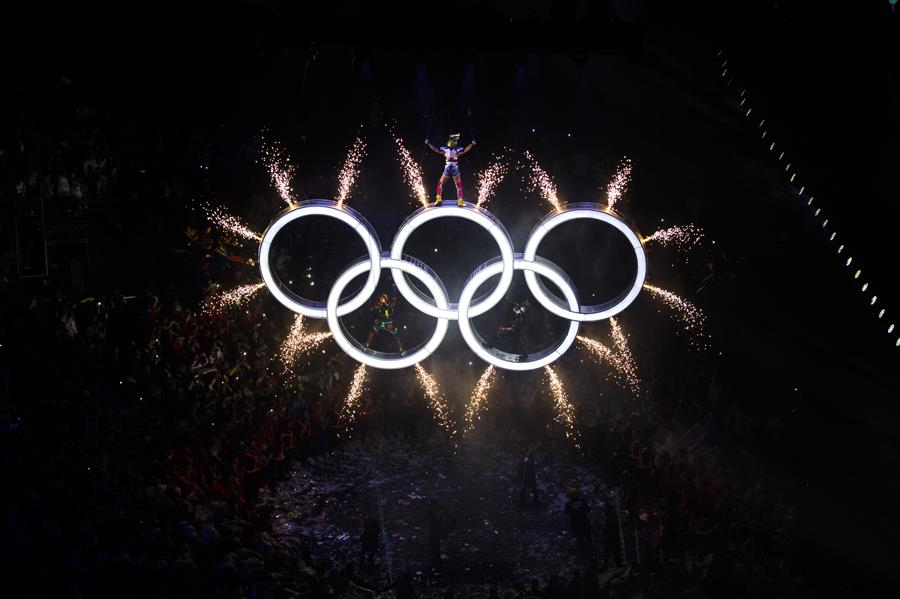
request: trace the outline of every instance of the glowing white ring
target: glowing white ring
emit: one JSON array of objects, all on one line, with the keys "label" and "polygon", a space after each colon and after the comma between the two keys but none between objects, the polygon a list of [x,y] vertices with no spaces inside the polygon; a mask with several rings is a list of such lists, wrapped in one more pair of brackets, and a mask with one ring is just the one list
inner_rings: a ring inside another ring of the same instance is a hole
[{"label": "glowing white ring", "polygon": [[[411,366],[425,359],[439,347],[445,336],[448,328],[448,318],[438,317],[434,332],[429,340],[410,353],[406,352],[392,354],[374,351],[364,347],[357,341],[352,339],[347,335],[339,318],[339,307],[340,295],[350,281],[364,273],[370,266],[369,261],[364,260],[351,266],[339,275],[332,288],[326,304],[327,321],[334,339],[345,352],[358,361],[376,368],[387,369],[399,369]],[[441,283],[432,273],[413,263],[400,259],[389,258],[385,255],[381,257],[380,268],[397,269],[415,277],[426,286],[440,309],[446,310],[449,304],[446,291]]]},{"label": "glowing white ring", "polygon": [[[538,352],[538,358],[523,361],[506,359],[502,355],[515,356],[493,348],[487,348],[472,327],[470,304],[477,289],[490,278],[501,273],[502,263],[495,261],[489,261],[477,269],[467,281],[461,293],[458,308],[460,315],[458,322],[462,336],[471,350],[488,363],[503,369],[521,371],[536,369],[551,363],[564,354],[576,339],[579,323],[575,320],[570,320],[569,328],[555,348]],[[579,304],[578,299],[570,281],[557,266],[541,258],[530,262],[517,255],[514,261],[514,269],[537,274],[548,279],[561,290],[568,304],[573,311],[578,309]]]},{"label": "glowing white ring", "polygon": [[[421,208],[406,219],[397,232],[391,246],[391,258],[400,260],[406,242],[413,232],[425,223],[441,218],[461,218],[475,223],[487,231],[494,239],[500,250],[503,267],[499,283],[492,292],[474,302],[470,307],[470,316],[478,316],[488,311],[501,301],[511,285],[513,274],[514,246],[507,230],[491,213],[477,206],[467,203],[465,207],[451,206],[443,207],[429,206]],[[455,320],[459,318],[459,311],[452,302],[447,309],[441,309],[429,301],[409,285],[404,272],[398,269],[392,269],[391,273],[398,291],[413,307],[433,317],[439,317]]]},{"label": "glowing white ring", "polygon": [[357,295],[337,307],[338,316],[343,316],[359,308],[371,297],[380,279],[381,269],[380,263],[381,253],[380,241],[368,221],[359,213],[348,207],[329,200],[311,200],[299,204],[286,210],[273,220],[262,236],[259,248],[259,264],[262,277],[269,290],[277,300],[292,311],[311,318],[325,319],[327,315],[324,304],[300,297],[284,287],[271,270],[269,259],[270,247],[277,233],[290,222],[306,216],[318,215],[334,218],[349,225],[360,237],[368,251],[370,271],[367,281]]},{"label": "glowing white ring", "polygon": [[523,257],[526,262],[533,261],[537,254],[537,250],[544,237],[556,227],[571,220],[586,219],[598,220],[613,226],[625,236],[634,250],[637,266],[634,281],[625,294],[601,304],[581,306],[576,309],[566,309],[558,299],[547,291],[536,277],[536,271],[526,270],[525,277],[528,288],[540,304],[552,313],[564,318],[579,321],[599,321],[613,316],[619,313],[632,303],[642,289],[646,275],[646,256],[641,242],[637,234],[619,218],[606,209],[596,204],[568,204],[559,211],[543,219],[535,228],[527,241]]},{"label": "glowing white ring", "polygon": [[[488,211],[467,203],[464,207],[424,207],[409,217],[397,233],[390,254],[381,252],[378,236],[365,218],[353,209],[328,200],[311,200],[290,208],[277,216],[262,235],[259,251],[260,269],[266,286],[281,303],[293,311],[314,318],[326,319],[336,341],[344,351],[359,361],[377,368],[395,369],[408,367],[426,358],[438,348],[446,333],[449,320],[458,319],[463,338],[472,350],[484,360],[498,367],[511,370],[531,370],[553,362],[572,345],[580,322],[601,320],[619,313],[632,302],[641,290],[646,274],[646,258],[639,236],[610,210],[595,204],[571,204],[546,217],[536,226],[527,242],[524,254],[515,254],[506,228]],[[602,221],[615,227],[627,237],[635,252],[637,268],[633,285],[618,297],[601,304],[580,306],[571,281],[558,266],[538,256],[536,252],[543,238],[555,227],[565,222],[584,218]],[[283,286],[271,270],[269,255],[274,237],[289,222],[310,215],[328,216],[350,225],[362,239],[368,251],[368,258],[362,258],[343,272],[333,286],[326,303],[315,302],[298,296]],[[414,258],[402,254],[403,247],[411,234],[424,223],[441,217],[459,217],[476,223],[493,235],[502,255],[477,268],[466,282],[458,305],[451,304],[442,282],[432,270]],[[523,270],[529,288],[539,303],[552,313],[570,320],[569,329],[555,347],[523,357],[485,345],[471,326],[470,318],[480,315],[498,304],[508,290],[515,270]],[[364,347],[343,330],[340,318],[359,308],[371,298],[378,283],[382,268],[389,268],[401,294],[417,309],[437,318],[435,332],[429,340],[413,350],[395,354],[382,353]],[[367,281],[357,295],[341,304],[340,295],[351,281],[369,269]],[[474,293],[485,281],[498,274],[501,278],[496,288],[484,296],[473,300]],[[430,294],[431,300],[407,283],[406,273],[422,281]],[[551,281],[562,293],[564,300],[552,293],[536,275]]]}]

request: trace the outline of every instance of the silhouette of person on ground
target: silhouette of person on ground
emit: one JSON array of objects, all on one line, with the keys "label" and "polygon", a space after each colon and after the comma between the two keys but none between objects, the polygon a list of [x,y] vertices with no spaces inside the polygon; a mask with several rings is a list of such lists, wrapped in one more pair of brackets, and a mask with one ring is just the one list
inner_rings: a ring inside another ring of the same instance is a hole
[{"label": "silhouette of person on ground", "polygon": [[568,491],[569,498],[564,509],[565,513],[569,518],[575,538],[583,555],[590,556],[593,552],[592,528],[589,516],[591,508],[585,499],[581,497],[576,488],[570,488]]},{"label": "silhouette of person on ground", "polygon": [[531,450],[528,450],[519,466],[518,479],[520,486],[520,500],[522,505],[525,505],[526,494],[529,489],[531,492],[532,498],[535,505],[539,503],[536,484],[536,464],[534,456]]},{"label": "silhouette of person on ground", "polygon": [[449,532],[450,524],[449,512],[434,498],[429,500],[426,516],[429,528],[429,541],[431,564],[433,568],[441,565],[441,549],[440,544]]},{"label": "silhouette of person on ground", "polygon": [[379,547],[380,528],[379,521],[370,514],[363,519],[363,531],[360,537],[361,550],[360,557],[360,563],[371,560],[377,554]]},{"label": "silhouette of person on ground", "polygon": [[412,584],[412,574],[407,570],[391,585],[388,588],[384,589],[384,596],[389,596],[386,591],[394,590],[394,596],[398,599],[417,599],[417,595],[414,590]]}]

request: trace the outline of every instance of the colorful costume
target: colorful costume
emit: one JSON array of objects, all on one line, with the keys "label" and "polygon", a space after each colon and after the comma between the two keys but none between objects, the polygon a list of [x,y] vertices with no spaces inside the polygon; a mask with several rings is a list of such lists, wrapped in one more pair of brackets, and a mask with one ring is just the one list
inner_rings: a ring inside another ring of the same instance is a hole
[{"label": "colorful costume", "polygon": [[375,316],[372,327],[366,342],[366,347],[369,347],[375,336],[380,332],[387,332],[394,336],[400,352],[404,352],[402,343],[397,335],[398,333],[394,320],[394,312],[397,300],[396,296],[389,297],[387,293],[382,293],[372,306]]},{"label": "colorful costume", "polygon": [[451,135],[446,145],[439,148],[430,143],[430,141],[426,140],[426,145],[435,152],[444,156],[445,160],[445,167],[437,185],[435,200],[435,205],[441,205],[442,201],[442,187],[445,180],[452,178],[456,186],[457,194],[457,203],[459,207],[464,205],[463,193],[459,168],[458,167],[458,157],[471,150],[475,143],[474,139],[469,145],[464,148],[460,149],[458,145],[460,134],[456,133]]},{"label": "colorful costume", "polygon": [[505,335],[517,333],[524,321],[525,315],[529,307],[529,301],[526,299],[512,305],[511,313],[508,314],[506,319],[497,325],[495,334],[499,337]]}]

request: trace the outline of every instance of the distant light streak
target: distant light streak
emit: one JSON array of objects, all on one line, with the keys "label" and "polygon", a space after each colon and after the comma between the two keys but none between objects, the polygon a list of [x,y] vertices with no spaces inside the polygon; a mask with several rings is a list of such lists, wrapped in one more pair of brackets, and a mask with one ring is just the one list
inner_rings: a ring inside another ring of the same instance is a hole
[{"label": "distant light streak", "polygon": [[477,206],[481,206],[485,204],[492,198],[496,191],[497,187],[503,180],[508,172],[508,166],[506,162],[502,157],[498,159],[477,175]]},{"label": "distant light streak", "polygon": [[223,292],[217,293],[204,300],[202,305],[205,312],[218,312],[228,308],[239,306],[248,302],[252,297],[256,293],[264,287],[266,283],[262,282],[261,283],[251,284],[240,286]]},{"label": "distant light streak", "polygon": [[529,191],[535,191],[557,211],[561,210],[562,204],[558,196],[557,189],[555,184],[550,176],[537,161],[531,153],[532,152],[525,150],[524,155],[527,164],[523,167],[527,169],[526,178],[526,183]]},{"label": "distant light streak", "polygon": [[415,368],[418,380],[429,402],[438,424],[447,432],[452,435],[456,433],[454,426],[449,415],[449,409],[446,400],[433,376],[428,373],[420,363],[416,363]]},{"label": "distant light streak", "polygon": [[410,187],[414,195],[423,206],[429,205],[429,199],[424,186],[421,168],[404,145],[401,138],[395,135],[394,142],[401,168],[401,173],[404,180]]},{"label": "distant light streak", "polygon": [[258,242],[261,241],[261,236],[249,228],[238,218],[225,211],[224,208],[203,203],[201,209],[207,218],[218,228],[236,235],[245,239]]},{"label": "distant light streak", "polygon": [[350,193],[357,178],[361,171],[361,163],[366,153],[366,147],[364,142],[361,137],[357,137],[349,149],[347,155],[339,173],[338,182],[337,203],[339,207],[343,205]]},{"label": "distant light streak", "polygon": [[607,206],[612,209],[616,203],[620,200],[627,189],[631,179],[632,167],[632,163],[630,159],[626,157],[619,164],[615,172],[607,185]]},{"label": "distant light streak", "polygon": [[365,390],[365,385],[367,374],[366,364],[359,364],[354,373],[350,388],[339,415],[339,420],[342,425],[349,433],[352,429],[359,415],[360,404],[359,400]]},{"label": "distant light streak", "polygon": [[628,346],[628,340],[617,320],[611,317],[609,321],[611,328],[612,338],[617,351],[618,356],[621,360],[621,370],[626,378],[633,393],[637,396],[640,392],[640,379],[637,372],[637,368],[631,352]]},{"label": "distant light streak", "polygon": [[474,429],[477,422],[486,408],[486,402],[488,394],[495,380],[496,369],[494,365],[489,365],[485,370],[479,379],[466,406],[465,417],[465,426],[464,431],[467,435]]},{"label": "distant light streak", "polygon": [[296,314],[288,335],[283,342],[280,351],[280,358],[285,370],[289,369],[300,355],[307,353],[315,348],[323,341],[332,336],[330,332],[315,332],[311,333],[304,331],[304,320],[302,315]]},{"label": "distant light streak", "polygon": [[269,174],[271,182],[284,202],[290,207],[294,205],[294,197],[291,185],[296,166],[290,163],[290,159],[279,143],[263,137],[260,160]]},{"label": "distant light streak", "polygon": [[685,331],[691,334],[691,344],[697,349],[708,349],[708,340],[704,331],[705,317],[701,310],[691,303],[672,292],[644,283],[644,288],[648,290],[652,296],[660,301],[670,308]]},{"label": "distant light streak", "polygon": [[656,243],[663,246],[671,246],[680,251],[686,251],[700,244],[704,236],[702,229],[692,224],[676,226],[658,230],[648,237],[643,239],[643,244]]},{"label": "distant light streak", "polygon": [[580,448],[580,440],[575,421],[575,408],[569,400],[566,392],[559,378],[553,369],[549,365],[544,367],[547,376],[550,389],[554,402],[554,408],[557,414],[556,419],[564,428],[566,438],[573,442],[576,448]]}]

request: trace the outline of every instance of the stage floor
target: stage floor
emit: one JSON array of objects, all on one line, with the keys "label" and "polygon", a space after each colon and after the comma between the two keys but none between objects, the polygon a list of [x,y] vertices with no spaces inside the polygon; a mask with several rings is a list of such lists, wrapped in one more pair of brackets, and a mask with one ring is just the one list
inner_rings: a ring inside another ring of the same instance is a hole
[{"label": "stage floor", "polygon": [[[337,569],[352,561],[360,577],[372,586],[385,587],[407,570],[413,575],[415,589],[424,597],[442,597],[449,580],[457,596],[482,595],[491,583],[507,589],[535,578],[545,582],[552,573],[570,576],[577,569],[585,569],[588,564],[579,554],[564,510],[567,488],[576,487],[591,502],[596,557],[602,562],[607,553],[603,545],[603,502],[609,501],[609,489],[596,465],[590,465],[564,440],[535,447],[540,505],[521,507],[516,478],[524,449],[517,443],[494,438],[464,441],[457,447],[436,436],[424,442],[376,437],[345,443],[340,451],[296,464],[274,493],[264,493],[259,500],[271,511],[273,534],[287,548],[298,555],[308,546],[315,561],[330,561]],[[435,497],[451,512],[454,526],[442,544],[443,563],[439,569],[430,568],[427,502]],[[360,566],[360,538],[366,514],[379,519],[384,532],[376,559]]]}]

